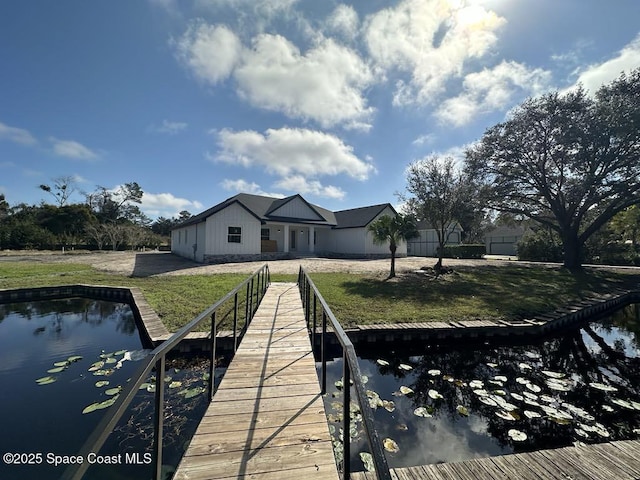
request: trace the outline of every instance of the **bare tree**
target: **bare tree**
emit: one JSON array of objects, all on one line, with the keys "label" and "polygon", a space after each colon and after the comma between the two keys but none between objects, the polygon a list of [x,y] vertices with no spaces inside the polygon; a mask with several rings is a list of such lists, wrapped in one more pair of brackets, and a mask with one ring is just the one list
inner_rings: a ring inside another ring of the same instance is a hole
[{"label": "bare tree", "polygon": [[53,183],[52,185],[43,184],[39,185],[40,189],[50,194],[56,201],[59,207],[66,205],[70,196],[76,191],[76,182],[74,176],[63,176],[52,179]]},{"label": "bare tree", "polygon": [[407,211],[420,220],[427,220],[436,231],[438,239],[438,260],[434,267],[435,273],[441,273],[445,245],[457,222],[457,218],[463,208],[467,184],[465,182],[462,174],[455,169],[455,163],[452,157],[439,157],[434,155],[409,165],[407,172],[407,190],[411,196],[400,194],[400,198],[405,201]]}]

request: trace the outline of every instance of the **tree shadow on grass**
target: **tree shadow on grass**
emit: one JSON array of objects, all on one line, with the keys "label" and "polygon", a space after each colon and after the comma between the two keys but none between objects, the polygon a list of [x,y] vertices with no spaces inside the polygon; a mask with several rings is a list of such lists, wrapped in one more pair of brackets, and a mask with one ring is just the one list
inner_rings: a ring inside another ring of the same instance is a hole
[{"label": "tree shadow on grass", "polygon": [[619,277],[604,271],[585,271],[573,273],[561,268],[545,268],[525,266],[494,267],[488,266],[481,268],[459,269],[447,275],[435,277],[424,274],[409,273],[400,275],[393,280],[371,277],[365,277],[352,281],[345,281],[340,284],[346,294],[361,299],[363,311],[375,311],[377,306],[395,304],[400,308],[407,304],[410,308],[424,311],[427,317],[429,309],[449,309],[453,312],[463,310],[472,318],[476,309],[478,318],[489,312],[493,315],[507,319],[545,313],[591,295],[604,293],[634,283],[632,279]]}]

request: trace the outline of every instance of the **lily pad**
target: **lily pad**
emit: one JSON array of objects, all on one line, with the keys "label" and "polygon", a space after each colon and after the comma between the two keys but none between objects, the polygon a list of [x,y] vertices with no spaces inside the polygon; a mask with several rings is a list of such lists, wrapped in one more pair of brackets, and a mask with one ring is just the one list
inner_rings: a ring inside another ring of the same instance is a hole
[{"label": "lily pad", "polygon": [[393,412],[395,409],[395,403],[392,401],[383,400],[383,405],[382,405],[384,409],[390,412]]},{"label": "lily pad", "polygon": [[548,377],[556,379],[560,379],[565,377],[565,374],[563,373],[545,370],[542,370],[541,373],[542,373]]},{"label": "lily pad", "polygon": [[408,395],[414,393],[414,392],[411,388],[404,386],[400,386],[400,390],[404,395]]},{"label": "lily pad", "polygon": [[485,364],[491,368],[497,368],[498,366],[498,364],[490,362],[488,362]]},{"label": "lily pad", "polygon": [[96,387],[100,388],[109,384],[109,381],[105,380],[100,380],[102,381],[97,381],[95,384]]},{"label": "lily pad", "polygon": [[535,418],[540,418],[542,415],[540,413],[528,410],[526,410],[523,412],[526,417],[530,419]]},{"label": "lily pad", "polygon": [[117,387],[116,387],[105,390],[105,394],[110,396],[118,394],[122,389],[123,388],[119,386]]},{"label": "lily pad", "polygon": [[59,373],[65,370],[66,370],[67,367],[59,366],[61,367],[57,367],[47,370],[47,373]]},{"label": "lily pad", "polygon": [[400,450],[398,445],[393,439],[389,438],[385,438],[383,441],[383,445],[385,450],[391,453],[396,453]]},{"label": "lily pad", "polygon": [[383,366],[388,366],[389,364],[389,362],[385,360],[381,359],[377,359],[376,362],[378,365]]},{"label": "lily pad", "polygon": [[207,390],[203,387],[195,387],[190,389],[189,390],[188,388],[184,394],[184,398],[187,399],[195,397],[205,392]]},{"label": "lily pad", "polygon": [[492,406],[494,407],[498,405],[495,400],[487,396],[485,396],[479,398],[479,401],[487,405]]},{"label": "lily pad", "polygon": [[113,364],[117,362],[117,360],[113,357],[109,357],[104,360],[105,364]]},{"label": "lily pad", "polygon": [[522,370],[530,370],[534,367],[526,363],[522,362],[518,364],[518,367]]},{"label": "lily pad", "polygon": [[169,383],[168,388],[172,389],[181,387],[182,386],[182,382],[180,381],[173,381]]},{"label": "lily pad", "polygon": [[419,417],[427,418],[432,417],[431,413],[429,413],[428,409],[424,407],[419,407],[414,410],[414,415],[418,416]]},{"label": "lily pad", "polygon": [[76,362],[80,360],[82,360],[83,357],[78,355],[73,355],[75,356],[71,356],[66,360],[71,363]]},{"label": "lily pad", "polygon": [[58,380],[57,379],[56,377],[48,376],[47,377],[43,377],[36,380],[36,383],[39,385],[44,385],[53,383]]},{"label": "lily pad", "polygon": [[428,392],[428,396],[433,399],[435,400],[442,399],[443,397],[440,393],[433,389],[430,389]]},{"label": "lily pad", "polygon": [[456,408],[457,411],[459,415],[467,417],[468,415],[469,417],[469,412],[467,408],[466,407],[462,405],[458,405]]},{"label": "lily pad", "polygon": [[497,375],[492,378],[496,381],[503,382],[507,382],[507,377],[503,375]]},{"label": "lily pad", "polygon": [[618,390],[617,388],[612,386],[603,384],[598,382],[592,382],[588,384],[593,388],[597,388],[596,389],[608,392],[614,392]]},{"label": "lily pad", "polygon": [[524,385],[526,385],[530,383],[530,380],[527,379],[523,377],[517,377],[516,380],[517,383]]},{"label": "lily pad", "polygon": [[528,438],[527,437],[526,433],[523,432],[515,429],[509,429],[507,433],[510,438],[514,441],[524,441]]},{"label": "lily pad", "polygon": [[375,468],[374,464],[373,457],[370,453],[366,452],[361,452],[359,455],[362,461],[366,471],[371,472],[375,472]]},{"label": "lily pad", "polygon": [[431,369],[426,373],[431,376],[439,376],[441,374],[441,370],[435,369]]},{"label": "lily pad", "polygon": [[527,383],[525,387],[535,393],[537,393],[541,392],[541,387],[538,386],[538,385],[531,383]]},{"label": "lily pad", "polygon": [[471,380],[473,381],[469,382],[469,387],[476,389],[480,389],[484,388],[484,383],[480,380]]},{"label": "lily pad", "polygon": [[524,397],[521,395],[517,393],[510,393],[510,396],[515,399],[519,401],[524,401]]},{"label": "lily pad", "polygon": [[513,415],[509,412],[502,410],[500,410],[495,412],[496,416],[508,421],[515,421],[516,419],[514,415]]},{"label": "lily pad", "polygon": [[113,405],[117,399],[117,396],[115,396],[111,398],[102,402],[97,402],[89,405],[83,409],[82,413],[84,414],[93,412],[94,411],[102,409],[107,408]]},{"label": "lily pad", "polygon": [[53,365],[57,367],[65,367],[69,365],[69,361],[65,360],[66,361],[59,361],[54,363]]},{"label": "lily pad", "polygon": [[414,368],[410,365],[401,363],[399,366],[399,369],[406,371],[409,371],[413,369]]}]

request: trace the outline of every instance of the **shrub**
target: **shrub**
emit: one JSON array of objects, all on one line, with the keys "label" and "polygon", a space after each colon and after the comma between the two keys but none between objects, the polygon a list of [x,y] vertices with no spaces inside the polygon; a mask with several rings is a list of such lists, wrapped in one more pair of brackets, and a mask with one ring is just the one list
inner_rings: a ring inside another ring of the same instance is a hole
[{"label": "shrub", "polygon": [[563,249],[559,237],[554,233],[543,230],[538,231],[524,236],[517,245],[518,259],[523,260],[552,262],[561,262],[563,259]]},{"label": "shrub", "polygon": [[458,245],[446,245],[444,248],[444,257],[453,258],[475,259],[480,258],[486,254],[486,249],[484,244],[462,244]]}]

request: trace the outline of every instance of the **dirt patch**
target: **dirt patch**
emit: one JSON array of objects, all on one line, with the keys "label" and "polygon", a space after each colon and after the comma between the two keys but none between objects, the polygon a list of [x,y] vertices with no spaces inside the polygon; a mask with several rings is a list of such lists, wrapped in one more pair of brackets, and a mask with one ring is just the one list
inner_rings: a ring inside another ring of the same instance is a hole
[{"label": "dirt patch", "polygon": [[[158,275],[200,275],[222,273],[252,273],[266,262],[251,262],[203,265],[167,252],[70,252],[66,253],[56,252],[0,252],[0,261],[23,261],[49,263],[77,263],[88,264],[101,271],[121,275],[143,277]],[[269,261],[270,272],[277,274],[297,274],[301,264],[308,272],[332,272],[384,274],[388,273],[390,265],[389,259],[364,260],[354,260],[319,258],[305,258],[301,259]],[[408,257],[396,259],[396,270],[398,274],[414,271],[426,266],[431,268],[437,259],[420,257]],[[444,264],[451,267],[466,266],[505,265],[513,262],[499,260],[467,260],[445,259]]]}]

